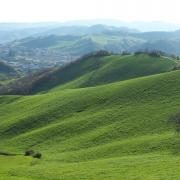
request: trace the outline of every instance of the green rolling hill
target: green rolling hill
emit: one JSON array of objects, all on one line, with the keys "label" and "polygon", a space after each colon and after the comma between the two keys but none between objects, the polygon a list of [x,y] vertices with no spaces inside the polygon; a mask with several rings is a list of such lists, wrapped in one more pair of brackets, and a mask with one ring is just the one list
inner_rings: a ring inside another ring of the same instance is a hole
[{"label": "green rolling hill", "polygon": [[[180,70],[172,71],[178,62],[164,57],[153,57],[145,55],[133,56],[124,56],[112,55],[114,56],[96,57],[92,57],[77,62],[56,71],[56,83],[52,82],[52,78],[47,77],[46,82],[40,85],[35,92],[48,91],[44,93],[25,96],[21,95],[5,95],[0,96],[0,152],[7,152],[17,154],[16,156],[6,156],[0,155],[0,164],[4,164],[0,169],[0,177],[7,179],[62,179],[66,180],[75,179],[128,179],[133,180],[176,179],[180,179],[180,159],[179,152],[180,144],[179,136],[175,131],[174,127],[169,121],[169,117],[179,112],[180,100]],[[26,149],[32,149],[42,153],[42,158],[38,159],[23,156]],[[54,70],[51,76],[54,77]]]},{"label": "green rolling hill", "polygon": [[0,94],[31,94],[44,91],[47,91],[53,88],[59,88],[63,89],[72,88],[78,88],[87,87],[105,84],[134,78],[138,77],[166,72],[173,70],[177,65],[178,61],[165,57],[153,57],[145,54],[135,55],[128,55],[124,56],[120,55],[112,55],[100,56],[95,54],[96,55],[85,56],[77,61],[61,68],[55,69],[51,69],[47,71],[23,78],[0,88]]}]

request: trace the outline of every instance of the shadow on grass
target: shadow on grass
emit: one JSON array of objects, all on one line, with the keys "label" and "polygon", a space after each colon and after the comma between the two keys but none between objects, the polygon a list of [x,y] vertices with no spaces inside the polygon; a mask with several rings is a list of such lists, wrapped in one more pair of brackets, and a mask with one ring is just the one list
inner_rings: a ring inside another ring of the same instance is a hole
[{"label": "shadow on grass", "polygon": [[4,156],[15,156],[19,154],[17,154],[6,152],[0,152],[0,157],[1,155]]}]

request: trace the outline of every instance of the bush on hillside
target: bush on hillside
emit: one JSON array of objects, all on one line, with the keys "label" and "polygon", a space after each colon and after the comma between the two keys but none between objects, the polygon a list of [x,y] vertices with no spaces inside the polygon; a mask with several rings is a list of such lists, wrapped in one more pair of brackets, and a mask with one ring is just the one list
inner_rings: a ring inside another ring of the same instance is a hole
[{"label": "bush on hillside", "polygon": [[33,150],[29,150],[25,151],[25,156],[33,156],[34,152]]},{"label": "bush on hillside", "polygon": [[43,155],[39,152],[35,152],[34,150],[29,150],[25,151],[25,154],[23,155],[28,156],[32,156],[34,158],[38,158],[39,160],[42,156]]},{"label": "bush on hillside", "polygon": [[104,50],[100,50],[98,51],[92,52],[85,55],[80,58],[81,59],[79,60],[88,58],[93,57],[99,57],[108,56],[112,55],[112,53],[108,51]]},{"label": "bush on hillside", "polygon": [[42,154],[38,152],[34,154],[33,157],[36,158],[40,159],[42,156]]}]

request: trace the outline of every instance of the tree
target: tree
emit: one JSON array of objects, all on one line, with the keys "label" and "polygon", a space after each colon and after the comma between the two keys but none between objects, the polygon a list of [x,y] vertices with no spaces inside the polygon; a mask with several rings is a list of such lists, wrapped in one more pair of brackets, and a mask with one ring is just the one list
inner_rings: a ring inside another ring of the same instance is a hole
[{"label": "tree", "polygon": [[42,154],[38,152],[34,154],[33,157],[36,158],[40,159],[42,156]]},{"label": "tree", "polygon": [[39,160],[42,156],[43,155],[39,152],[35,152],[34,150],[29,150],[25,151],[25,154],[23,155],[28,156],[32,156],[34,158],[38,158]]},{"label": "tree", "polygon": [[105,50],[100,50],[95,52],[94,51],[93,56],[97,57],[106,56],[110,56],[111,54],[111,53]]},{"label": "tree", "polygon": [[35,153],[34,152],[33,150],[29,150],[25,151],[25,154],[23,155],[27,156],[31,156]]}]

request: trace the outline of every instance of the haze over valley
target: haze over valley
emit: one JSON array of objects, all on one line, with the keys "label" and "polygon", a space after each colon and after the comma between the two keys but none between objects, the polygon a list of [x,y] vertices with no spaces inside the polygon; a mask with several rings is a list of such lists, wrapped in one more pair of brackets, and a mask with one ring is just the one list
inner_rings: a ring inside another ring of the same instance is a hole
[{"label": "haze over valley", "polygon": [[[171,54],[180,55],[180,30],[170,31],[161,31],[143,32],[138,29],[132,29],[128,27],[109,26],[107,25],[98,24],[91,26],[70,25],[74,23],[72,23],[68,26],[61,26],[57,23],[48,24],[44,23],[35,24],[1,24],[0,26],[6,32],[6,36],[3,34],[2,38],[0,38],[1,45],[0,46],[0,59],[5,62],[26,73],[29,72],[34,72],[43,69],[50,68],[56,66],[61,66],[75,60],[84,55],[95,51],[104,50],[114,53],[119,53],[126,52],[133,53],[140,50],[159,50]],[[7,27],[11,27],[11,31],[6,31]]]}]

